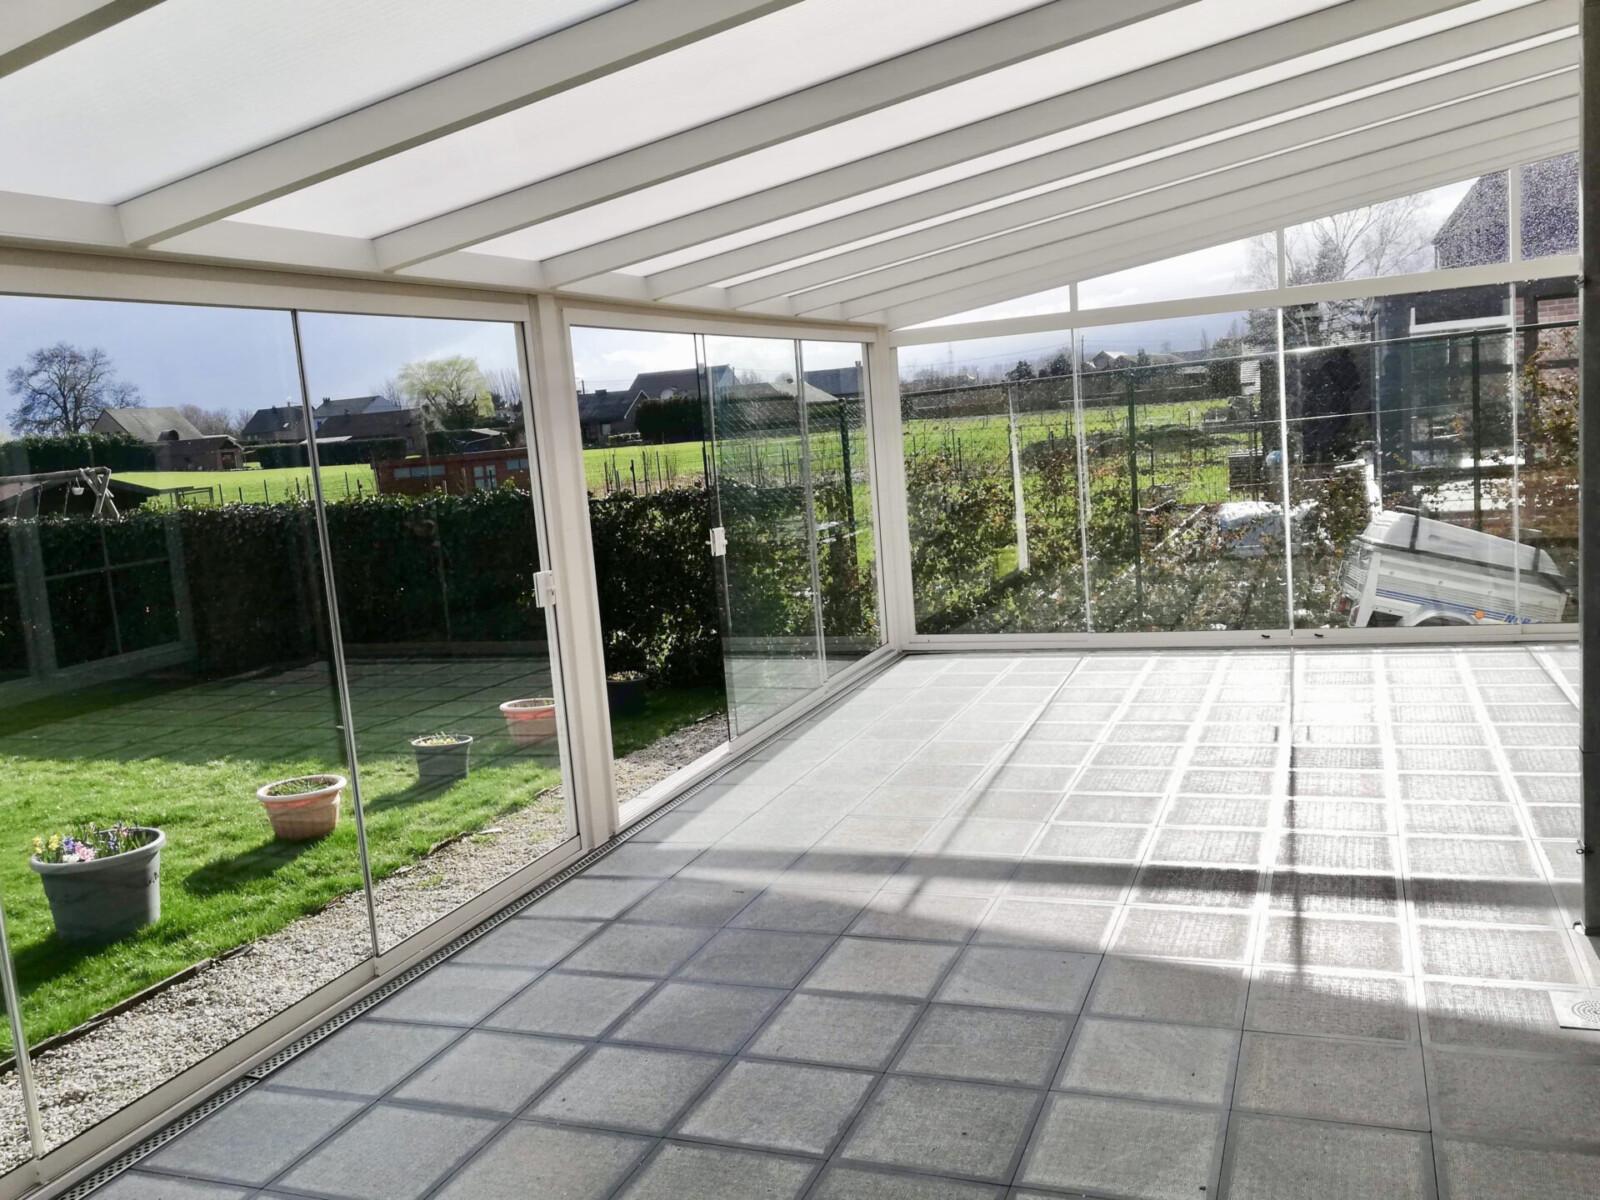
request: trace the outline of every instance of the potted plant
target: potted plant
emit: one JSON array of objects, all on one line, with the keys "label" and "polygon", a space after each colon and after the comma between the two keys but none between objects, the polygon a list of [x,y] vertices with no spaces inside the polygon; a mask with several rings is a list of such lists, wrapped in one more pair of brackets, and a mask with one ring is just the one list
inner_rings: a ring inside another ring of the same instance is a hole
[{"label": "potted plant", "polygon": [[512,700],[502,703],[499,707],[506,721],[509,738],[513,745],[524,746],[553,740],[556,736],[556,720],[555,699],[548,697],[537,697]]},{"label": "potted plant", "polygon": [[160,852],[166,841],[162,830],[121,821],[104,829],[91,823],[70,833],[34,839],[30,867],[40,875],[59,939],[74,943],[104,943],[126,936],[160,919]]},{"label": "potted plant", "polygon": [[607,676],[608,704],[612,717],[624,717],[642,715],[646,709],[646,674],[638,671],[619,671]]},{"label": "potted plant", "polygon": [[470,753],[474,738],[468,735],[456,733],[438,732],[413,739],[410,744],[413,749],[420,779],[424,781],[458,780],[466,777],[470,769]]},{"label": "potted plant", "polygon": [[337,824],[342,791],[349,783],[342,775],[326,773],[291,778],[268,783],[257,790],[256,795],[268,814],[275,837],[286,840],[305,840],[323,836],[333,831]]}]

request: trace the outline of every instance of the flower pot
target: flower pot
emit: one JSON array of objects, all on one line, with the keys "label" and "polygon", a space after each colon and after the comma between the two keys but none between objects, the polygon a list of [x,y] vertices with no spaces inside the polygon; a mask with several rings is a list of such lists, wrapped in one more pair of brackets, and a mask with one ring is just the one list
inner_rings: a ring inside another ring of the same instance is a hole
[{"label": "flower pot", "polygon": [[275,837],[284,840],[305,840],[321,837],[333,831],[337,824],[342,791],[349,783],[344,776],[325,774],[306,777],[324,782],[324,786],[303,793],[269,796],[269,790],[286,780],[269,783],[258,789],[256,795],[268,814]]},{"label": "flower pot", "polygon": [[499,707],[506,720],[509,738],[514,746],[525,746],[551,741],[557,736],[554,698],[540,697],[513,700],[502,703]]},{"label": "flower pot", "polygon": [[646,692],[646,676],[639,672],[620,672],[607,677],[608,704],[612,717],[629,717],[644,714],[647,705]]},{"label": "flower pot", "polygon": [[473,738],[466,735],[451,735],[459,739],[450,743],[426,744],[426,738],[413,739],[410,743],[414,752],[420,780],[424,782],[437,782],[457,780],[467,777],[470,769],[470,754]]},{"label": "flower pot", "polygon": [[73,943],[106,943],[122,938],[160,919],[160,853],[166,838],[160,830],[139,827],[156,836],[149,844],[134,850],[85,862],[46,863],[33,856],[29,865],[40,875],[59,939]]}]

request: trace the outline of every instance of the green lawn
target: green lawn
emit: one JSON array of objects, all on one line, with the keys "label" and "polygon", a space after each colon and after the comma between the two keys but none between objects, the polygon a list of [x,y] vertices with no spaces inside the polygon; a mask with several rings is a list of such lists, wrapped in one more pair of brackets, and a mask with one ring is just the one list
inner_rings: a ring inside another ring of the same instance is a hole
[{"label": "green lawn", "polygon": [[[272,503],[309,494],[311,483],[309,467],[226,471],[132,472],[118,473],[116,479],[156,489],[183,488],[211,489],[211,495],[185,496],[183,503]],[[333,501],[363,492],[369,495],[376,490],[374,471],[369,465],[323,467],[321,474],[325,495]]]},{"label": "green lawn", "polygon": [[[362,886],[348,796],[337,831],[319,842],[277,843],[253,791],[264,782],[304,773],[343,769],[326,670],[320,664],[209,682],[142,679],[0,713],[0,768],[10,785],[0,824],[0,883],[23,996],[23,1018],[30,1042],[69,1029],[190,964],[257,939]],[[555,747],[513,748],[496,707],[501,700],[548,691],[548,673],[537,659],[351,662],[353,696],[372,871],[378,879],[422,858],[438,841],[491,824],[503,813],[534,804],[557,812],[560,803],[539,793],[560,782]],[[161,923],[108,948],[75,949],[57,941],[40,882],[26,864],[30,839],[90,817],[105,823],[122,816],[162,827],[169,838],[162,857]],[[719,688],[656,693],[645,716],[615,722],[617,753],[625,753],[723,706]],[[468,779],[441,789],[419,785],[408,738],[440,728],[474,734],[473,769]]]}]

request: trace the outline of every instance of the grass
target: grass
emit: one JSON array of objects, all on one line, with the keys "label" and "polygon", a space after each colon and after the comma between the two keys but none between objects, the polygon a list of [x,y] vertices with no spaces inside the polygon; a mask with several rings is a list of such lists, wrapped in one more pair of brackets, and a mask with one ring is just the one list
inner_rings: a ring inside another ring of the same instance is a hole
[{"label": "grass", "polygon": [[[271,503],[308,495],[311,485],[310,468],[282,468],[227,471],[133,472],[117,473],[117,480],[157,489],[182,488],[211,488],[212,496],[185,496],[183,503]],[[375,473],[369,465],[322,467],[321,475],[324,494],[332,501],[362,492],[371,495],[376,489]]]},{"label": "grass", "polygon": [[[185,967],[264,936],[362,886],[348,794],[337,830],[321,841],[277,842],[253,791],[272,780],[329,771],[345,773],[325,667],[319,665],[206,683],[182,679],[109,685],[0,714],[0,768],[10,784],[0,822],[0,884],[21,988],[24,1025],[30,1043],[73,1027]],[[506,698],[549,691],[549,675],[539,660],[352,662],[352,690],[371,865],[376,879],[421,860],[438,841],[493,824],[501,814],[534,805],[556,812],[560,804],[541,792],[561,782],[554,746],[513,749],[496,705]],[[162,827],[169,838],[162,855],[162,920],[135,936],[103,948],[74,948],[57,940],[39,879],[26,864],[31,839],[88,818],[107,822],[120,816]],[[625,753],[721,707],[720,688],[654,692],[646,715],[616,722],[618,753]],[[407,740],[442,728],[475,736],[470,777],[446,787],[420,785]]]},{"label": "grass", "polygon": [[705,717],[727,711],[724,689],[720,686],[652,690],[648,693],[646,712],[637,716],[612,718],[612,747],[614,757],[621,758]]}]

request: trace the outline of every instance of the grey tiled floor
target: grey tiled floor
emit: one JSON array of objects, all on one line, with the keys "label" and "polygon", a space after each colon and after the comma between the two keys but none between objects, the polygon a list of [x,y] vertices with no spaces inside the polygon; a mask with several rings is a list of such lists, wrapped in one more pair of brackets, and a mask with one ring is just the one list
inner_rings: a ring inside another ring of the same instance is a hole
[{"label": "grey tiled floor", "polygon": [[1549,989],[1600,994],[1600,962],[1573,926],[1576,910],[1576,651],[1565,646],[1477,650],[915,658],[902,663],[648,827],[625,846],[180,1136],[99,1193],[106,1198],[303,1196],[397,1200],[561,1197],[565,1200],[989,1200],[1077,1196],[1239,1200],[1600,1197],[1600,1039],[1558,1029]]}]

